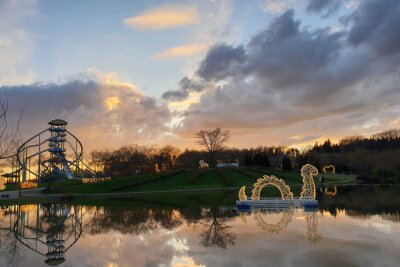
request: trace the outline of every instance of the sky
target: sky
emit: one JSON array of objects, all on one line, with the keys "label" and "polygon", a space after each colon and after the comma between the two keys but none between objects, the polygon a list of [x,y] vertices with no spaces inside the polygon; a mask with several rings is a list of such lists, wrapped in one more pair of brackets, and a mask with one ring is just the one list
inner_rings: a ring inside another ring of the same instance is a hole
[{"label": "sky", "polygon": [[10,106],[9,115],[15,118],[23,111],[20,129],[24,139],[47,127],[47,122],[55,118],[62,118],[69,122],[69,130],[77,134],[87,149],[115,148],[122,145],[135,144],[157,145],[172,144],[182,148],[195,148],[194,135],[199,130],[219,127],[230,130],[232,138],[228,146],[245,147],[283,145],[301,148],[329,138],[335,142],[349,135],[368,135],[400,126],[400,0],[312,0],[206,1],[80,1],[0,0],[0,82],[6,89]]}]

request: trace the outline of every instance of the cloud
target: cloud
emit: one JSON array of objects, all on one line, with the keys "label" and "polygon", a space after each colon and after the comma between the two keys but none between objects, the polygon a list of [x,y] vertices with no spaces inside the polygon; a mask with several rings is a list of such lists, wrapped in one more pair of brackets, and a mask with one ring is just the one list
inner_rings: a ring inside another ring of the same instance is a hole
[{"label": "cloud", "polygon": [[[267,28],[252,36],[248,43],[235,46],[223,43],[213,46],[201,62],[197,71],[196,92],[203,92],[199,102],[191,105],[183,114],[184,118],[174,131],[181,136],[190,136],[194,131],[205,128],[221,127],[231,129],[233,136],[233,143],[244,146],[258,145],[262,143],[273,144],[297,144],[291,136],[299,136],[297,142],[304,143],[309,136],[321,136],[334,138],[357,133],[370,133],[380,131],[394,126],[399,127],[397,118],[400,114],[400,93],[398,85],[400,81],[397,49],[393,43],[390,49],[381,49],[368,34],[357,44],[348,38],[362,24],[361,15],[355,16],[354,14],[364,14],[365,5],[361,4],[354,12],[349,19],[348,27],[339,32],[332,31],[331,28],[313,28],[301,27],[301,21],[294,18],[294,12],[289,10],[272,20]],[[382,38],[396,42],[398,28],[396,23],[390,24],[377,20],[377,28],[373,31],[388,34]],[[190,87],[180,87],[170,95],[181,100],[194,90]],[[392,6],[393,11],[388,16],[388,21],[395,21],[396,7]],[[397,56],[391,57],[386,56],[389,52]]]},{"label": "cloud", "polygon": [[166,100],[181,100],[187,97],[188,97],[189,93],[192,92],[199,92],[203,91],[204,87],[204,83],[199,83],[187,77],[184,77],[179,83],[179,88],[176,90],[170,90],[166,92],[162,95],[162,98]]},{"label": "cloud", "polygon": [[353,24],[348,36],[348,40],[351,44],[356,46],[365,45],[372,49],[376,53],[384,55],[390,55],[399,54],[400,50],[400,2],[395,0],[380,1],[378,0],[366,0],[361,2],[357,9],[347,18],[347,22]]},{"label": "cloud", "polygon": [[245,61],[246,57],[244,49],[242,46],[236,47],[237,48],[223,44],[214,46],[210,49],[206,57],[200,64],[198,71],[199,76],[206,80],[217,79],[221,79],[225,77],[236,65],[239,65]]},{"label": "cloud", "polygon": [[195,44],[191,44],[175,47],[169,48],[161,52],[153,54],[153,58],[158,59],[166,59],[178,57],[185,57],[200,53],[202,51],[207,47],[203,44],[197,43],[193,43]]},{"label": "cloud", "polygon": [[168,28],[172,28],[185,26],[196,23],[198,20],[197,10],[193,7],[178,6],[176,7],[165,7],[154,9],[149,10],[139,15],[133,17],[127,18],[123,20],[123,24],[130,27],[138,29],[160,30]]},{"label": "cloud", "polygon": [[17,114],[24,106],[24,111],[21,131],[25,139],[47,126],[47,122],[55,118],[62,118],[69,122],[69,130],[76,133],[87,149],[106,147],[114,147],[131,143],[140,142],[144,143],[148,142],[155,143],[169,130],[167,124],[170,119],[170,113],[167,107],[158,103],[156,99],[142,94],[132,84],[120,82],[114,73],[102,74],[94,69],[90,69],[83,73],[71,77],[60,83],[39,83],[17,86],[8,86],[7,90],[12,114]]},{"label": "cloud", "polygon": [[320,13],[324,14],[321,16],[326,17],[327,17],[331,15],[338,10],[341,4],[342,4],[342,0],[308,0],[309,2],[306,9],[310,12],[320,14]]},{"label": "cloud", "polygon": [[262,7],[265,12],[272,14],[278,14],[283,12],[291,8],[293,8],[298,4],[299,0],[267,0],[263,5]]},{"label": "cloud", "polygon": [[33,51],[33,45],[37,39],[35,34],[25,29],[21,26],[23,22],[33,18],[38,14],[37,7],[37,1],[23,0],[21,1],[0,1],[0,8],[0,74],[1,84],[8,85],[24,83],[30,83],[36,78],[36,74],[32,68],[27,63]]}]

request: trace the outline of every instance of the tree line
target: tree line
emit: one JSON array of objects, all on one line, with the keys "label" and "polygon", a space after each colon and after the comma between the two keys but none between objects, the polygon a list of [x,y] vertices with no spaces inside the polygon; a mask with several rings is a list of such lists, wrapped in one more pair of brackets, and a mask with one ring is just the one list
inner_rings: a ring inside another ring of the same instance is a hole
[{"label": "tree line", "polygon": [[391,130],[375,134],[369,137],[353,136],[344,138],[335,144],[329,140],[315,145],[304,151],[283,146],[260,146],[256,148],[242,149],[226,147],[226,144],[230,137],[229,131],[218,129],[207,131],[202,131],[196,134],[196,143],[201,146],[203,150],[189,149],[182,151],[177,147],[169,145],[158,148],[149,146],[135,145],[124,146],[118,149],[112,150],[91,151],[90,156],[90,164],[98,171],[115,177],[122,176],[127,176],[144,173],[171,171],[179,169],[189,169],[198,168],[200,159],[209,163],[211,167],[215,166],[216,161],[235,158],[239,160],[241,166],[258,166],[282,169],[289,171],[298,171],[301,166],[307,163],[313,164],[320,170],[323,166],[333,164],[339,173],[356,174],[363,180],[375,182],[382,181],[393,181],[398,182],[400,178],[400,130]]}]

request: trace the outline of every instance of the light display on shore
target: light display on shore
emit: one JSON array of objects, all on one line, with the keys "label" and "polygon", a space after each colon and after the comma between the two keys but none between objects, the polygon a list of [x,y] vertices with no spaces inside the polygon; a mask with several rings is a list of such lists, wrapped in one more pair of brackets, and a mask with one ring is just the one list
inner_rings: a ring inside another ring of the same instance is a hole
[{"label": "light display on shore", "polygon": [[110,181],[111,179],[111,177],[103,177],[101,178],[84,178],[82,179],[82,183],[94,183],[101,182]]},{"label": "light display on shore", "polygon": [[23,189],[30,189],[37,188],[37,183],[35,182],[21,182],[20,188]]},{"label": "light display on shore", "polygon": [[5,183],[5,179],[6,178],[0,177],[0,190],[4,190],[6,188]]},{"label": "light display on shore", "polygon": [[199,169],[209,169],[209,164],[204,161],[205,160],[200,160],[199,163]]},{"label": "light display on shore", "polygon": [[305,164],[301,169],[301,175],[303,178],[303,184],[302,191],[300,197],[300,199],[315,199],[316,197],[316,189],[314,181],[314,176],[318,175],[318,169],[312,165],[310,164]]},{"label": "light display on shore", "polygon": [[324,166],[322,170],[323,170],[324,173],[326,173],[330,170],[332,170],[332,173],[336,173],[334,172],[336,171],[334,165],[326,165],[328,166]]},{"label": "light display on shore", "polygon": [[[265,186],[270,185],[274,186],[280,191],[282,200],[293,199],[293,194],[291,191],[289,186],[283,180],[273,176],[264,175],[262,178],[257,179],[257,182],[253,184],[253,188],[252,193],[251,200],[260,200],[260,195],[261,191]],[[314,180],[314,176],[318,175],[318,169],[312,165],[306,163],[301,169],[301,175],[303,178],[303,185],[301,194],[299,199],[316,199],[316,192]],[[238,198],[239,196],[239,200],[247,200],[247,197],[245,193],[245,185],[239,191]]]}]

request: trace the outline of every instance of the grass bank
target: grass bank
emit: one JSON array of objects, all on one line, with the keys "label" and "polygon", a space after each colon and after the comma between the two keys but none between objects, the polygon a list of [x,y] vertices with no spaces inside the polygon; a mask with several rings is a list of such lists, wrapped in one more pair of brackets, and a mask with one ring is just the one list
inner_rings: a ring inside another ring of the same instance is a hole
[{"label": "grass bank", "polygon": [[[243,186],[247,186],[247,194],[251,196],[251,189],[256,180],[264,175],[273,175],[284,180],[286,184],[290,185],[294,194],[297,195],[301,192],[302,178],[299,173],[293,172],[288,172],[265,168],[257,167],[243,167],[241,168],[211,169],[206,171],[202,171],[195,169],[174,171],[169,173],[147,174],[116,178],[109,181],[90,184],[82,184],[81,180],[67,180],[53,183],[54,192],[65,195],[71,195],[80,194],[84,195],[97,194],[120,194],[134,192],[146,192],[180,190],[203,190],[205,191],[213,189],[228,190],[235,190]],[[324,174],[326,184],[338,184],[357,183],[355,175],[331,174]],[[263,196],[279,196],[280,194],[276,188],[271,188],[262,192]],[[11,185],[5,190],[18,190],[16,185]],[[43,183],[38,186],[43,189],[48,186],[48,183]],[[317,186],[321,184],[317,179],[315,179]]]},{"label": "grass bank", "polygon": [[[65,194],[79,194],[102,193],[135,192],[158,191],[199,189],[216,188],[238,188],[242,186],[252,187],[256,180],[264,175],[274,175],[284,180],[288,184],[294,187],[303,185],[302,178],[299,173],[281,171],[263,168],[254,167],[250,168],[241,168],[211,169],[203,172],[199,170],[183,170],[165,174],[155,174],[141,175],[119,178],[114,179],[110,181],[93,184],[82,184],[67,186],[69,185],[61,186],[56,184],[55,187],[62,188],[61,192]],[[356,183],[356,177],[353,175],[329,174],[324,174],[325,179],[325,183],[332,184]],[[316,179],[317,186],[321,183]]]}]

